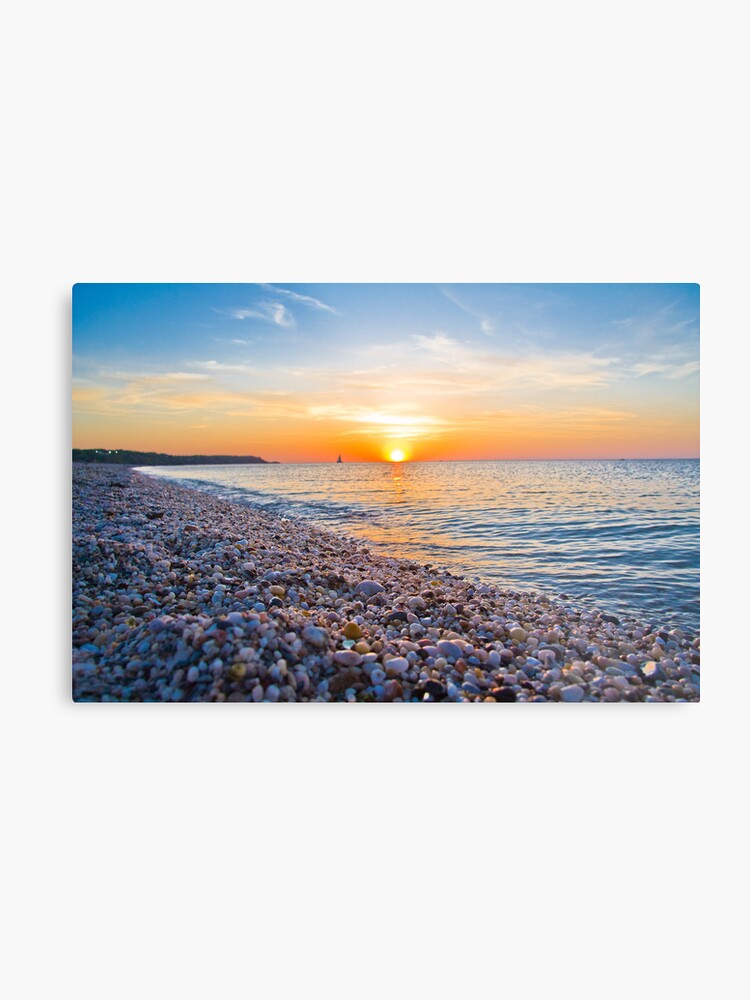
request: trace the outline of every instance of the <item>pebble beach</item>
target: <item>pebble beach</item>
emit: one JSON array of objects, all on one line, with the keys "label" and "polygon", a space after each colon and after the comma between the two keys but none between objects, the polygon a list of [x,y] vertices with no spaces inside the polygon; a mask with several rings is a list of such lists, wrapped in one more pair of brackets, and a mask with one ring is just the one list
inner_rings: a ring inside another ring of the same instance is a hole
[{"label": "pebble beach", "polygon": [[700,637],[650,621],[623,620],[593,608],[577,608],[554,596],[498,588],[427,565],[372,553],[364,540],[345,537],[123,467],[73,463],[73,697],[75,701],[224,702],[698,702],[700,694]]}]

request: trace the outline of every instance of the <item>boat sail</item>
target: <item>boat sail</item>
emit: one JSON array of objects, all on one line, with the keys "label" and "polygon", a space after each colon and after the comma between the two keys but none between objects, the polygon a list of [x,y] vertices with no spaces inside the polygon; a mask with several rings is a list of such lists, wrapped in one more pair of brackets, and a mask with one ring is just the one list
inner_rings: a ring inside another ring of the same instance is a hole
[{"label": "boat sail", "polygon": [[337,460],[337,464],[342,463],[342,458],[341,454],[339,454]]}]

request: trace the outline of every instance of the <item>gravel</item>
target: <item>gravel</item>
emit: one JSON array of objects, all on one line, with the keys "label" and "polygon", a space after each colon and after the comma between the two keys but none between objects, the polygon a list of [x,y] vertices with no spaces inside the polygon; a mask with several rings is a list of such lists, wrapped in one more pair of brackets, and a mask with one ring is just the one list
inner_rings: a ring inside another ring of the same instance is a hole
[{"label": "gravel", "polygon": [[594,609],[580,609],[541,594],[502,589],[404,560],[371,554],[367,544],[123,467],[75,464],[73,468],[73,696],[76,701],[419,702],[694,702],[700,699],[700,638],[650,622],[622,620]]}]

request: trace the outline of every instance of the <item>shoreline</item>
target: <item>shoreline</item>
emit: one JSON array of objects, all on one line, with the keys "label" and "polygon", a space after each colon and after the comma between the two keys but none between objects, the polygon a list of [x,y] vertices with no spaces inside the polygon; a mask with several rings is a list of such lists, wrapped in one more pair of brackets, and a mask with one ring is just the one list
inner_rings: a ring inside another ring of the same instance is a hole
[{"label": "shoreline", "polygon": [[594,610],[579,610],[538,593],[521,592],[473,581],[433,567],[371,553],[366,541],[277,516],[123,466],[73,463],[73,696],[76,701],[282,701],[699,702],[700,639],[679,629],[647,631],[637,623]]}]

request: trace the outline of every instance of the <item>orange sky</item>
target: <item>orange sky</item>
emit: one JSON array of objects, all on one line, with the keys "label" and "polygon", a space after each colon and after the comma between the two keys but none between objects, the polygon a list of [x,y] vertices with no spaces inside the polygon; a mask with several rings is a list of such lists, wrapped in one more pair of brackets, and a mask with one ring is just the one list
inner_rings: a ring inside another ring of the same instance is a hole
[{"label": "orange sky", "polygon": [[98,286],[76,286],[74,326],[73,445],[82,448],[105,447],[184,454],[250,454],[277,461],[333,461],[340,452],[346,461],[378,461],[400,448],[412,460],[534,458],[697,457],[699,450],[697,298],[684,286],[332,286]]}]

